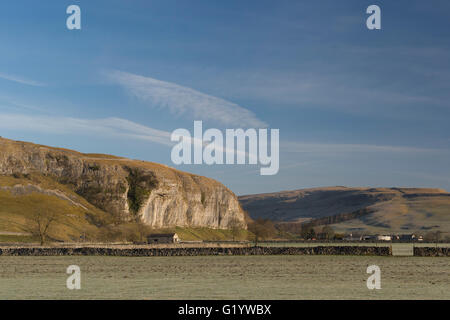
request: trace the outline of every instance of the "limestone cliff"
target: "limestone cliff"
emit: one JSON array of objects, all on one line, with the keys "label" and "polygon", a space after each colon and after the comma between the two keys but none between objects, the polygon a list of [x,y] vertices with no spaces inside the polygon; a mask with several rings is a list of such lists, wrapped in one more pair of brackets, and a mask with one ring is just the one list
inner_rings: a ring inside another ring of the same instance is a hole
[{"label": "limestone cliff", "polygon": [[75,151],[50,147],[0,138],[0,175],[9,176],[25,176],[36,172],[69,187],[92,204],[122,221],[133,221],[140,220],[150,226],[160,228],[178,226],[189,227],[228,228],[236,220],[245,228],[244,213],[240,206],[236,196],[228,189],[217,181],[204,177],[182,172],[164,165],[105,155],[91,154],[83,154]]}]

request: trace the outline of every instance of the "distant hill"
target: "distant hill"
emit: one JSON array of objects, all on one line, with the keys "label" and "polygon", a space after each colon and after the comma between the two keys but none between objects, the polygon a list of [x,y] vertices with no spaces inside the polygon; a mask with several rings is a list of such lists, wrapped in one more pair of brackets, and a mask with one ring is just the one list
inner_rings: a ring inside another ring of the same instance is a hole
[{"label": "distant hill", "polygon": [[416,188],[364,188],[329,187],[307,189],[241,196],[239,200],[244,210],[248,212],[251,218],[267,218],[279,222],[289,222],[298,223],[310,221],[317,225],[330,224],[337,232],[345,232],[358,231],[376,233],[384,233],[388,232],[403,233],[437,231],[450,233],[450,193],[440,189]]},{"label": "distant hill", "polygon": [[[192,228],[226,229],[238,222],[242,228],[246,228],[245,216],[234,193],[220,183],[212,179],[180,171],[160,164],[99,154],[84,154],[75,151],[0,138],[0,240],[12,238],[28,241],[28,229],[34,215],[40,212],[45,212],[58,215],[50,236],[53,240],[76,241],[85,236],[90,240],[101,240],[106,232],[114,238],[114,233],[122,232],[126,225],[141,222],[146,226],[156,229],[183,227]],[[201,231],[196,233],[211,236],[208,232]],[[112,228],[121,224],[123,229]],[[222,236],[223,232],[218,232],[217,237]]]}]

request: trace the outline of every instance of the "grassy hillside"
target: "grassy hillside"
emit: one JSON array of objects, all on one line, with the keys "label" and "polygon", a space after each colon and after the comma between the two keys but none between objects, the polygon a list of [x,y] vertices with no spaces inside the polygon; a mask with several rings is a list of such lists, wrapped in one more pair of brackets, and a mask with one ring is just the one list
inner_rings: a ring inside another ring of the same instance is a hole
[{"label": "grassy hillside", "polygon": [[436,231],[438,230],[450,235],[450,196],[446,195],[418,195],[413,197],[397,197],[389,201],[378,203],[369,207],[375,211],[361,218],[331,225],[336,231],[360,231],[372,233],[387,233],[391,232],[400,233],[406,233],[415,232],[424,234],[430,231]]},{"label": "grassy hillside", "polygon": [[[409,233],[414,232],[424,234],[430,231],[440,231],[450,234],[450,194],[440,189],[412,188],[359,188],[332,187],[326,188],[307,189],[274,193],[243,196],[239,198],[244,209],[249,213],[252,218],[267,218],[277,221],[298,223],[317,220],[324,221],[328,217],[334,217],[337,222],[330,225],[338,232],[346,232],[359,231],[369,233]],[[355,212],[368,212],[350,220],[344,218]]]},{"label": "grassy hillside", "polygon": [[[91,221],[91,217],[96,217],[96,221],[101,221],[105,224],[110,223],[109,215],[94,206],[68,188],[46,177],[36,174],[25,177],[0,176],[0,241],[27,241],[37,238],[31,236],[35,223],[35,215],[40,212],[46,215],[55,215],[56,219],[49,229],[49,237],[54,240],[65,241],[78,241],[82,235],[90,239],[97,239],[100,235],[100,228]],[[42,192],[25,190],[22,186],[38,186]]]}]

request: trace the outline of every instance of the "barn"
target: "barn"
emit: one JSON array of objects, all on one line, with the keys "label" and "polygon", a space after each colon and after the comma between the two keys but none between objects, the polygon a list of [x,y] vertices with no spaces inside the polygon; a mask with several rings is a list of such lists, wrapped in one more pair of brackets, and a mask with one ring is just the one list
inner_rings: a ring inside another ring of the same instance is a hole
[{"label": "barn", "polygon": [[180,240],[179,236],[175,233],[166,233],[164,234],[152,234],[147,237],[147,242],[150,244],[165,244],[176,243],[180,242]]}]

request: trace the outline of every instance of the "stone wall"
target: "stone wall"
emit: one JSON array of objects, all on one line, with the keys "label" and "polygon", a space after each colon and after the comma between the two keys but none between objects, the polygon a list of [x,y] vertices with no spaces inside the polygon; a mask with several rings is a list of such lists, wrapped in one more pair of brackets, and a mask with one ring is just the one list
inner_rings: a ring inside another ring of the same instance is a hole
[{"label": "stone wall", "polygon": [[424,256],[431,257],[446,256],[450,256],[450,248],[436,247],[414,247],[414,256]]},{"label": "stone wall", "polygon": [[260,247],[200,248],[137,248],[127,249],[96,247],[90,247],[68,248],[61,247],[55,248],[41,248],[37,247],[33,248],[26,247],[18,248],[9,247],[0,249],[0,255],[9,256],[63,256],[68,255],[83,256],[182,256],[227,255],[362,255],[385,256],[391,255],[390,248],[385,247],[347,246],[319,246],[315,247]]}]

